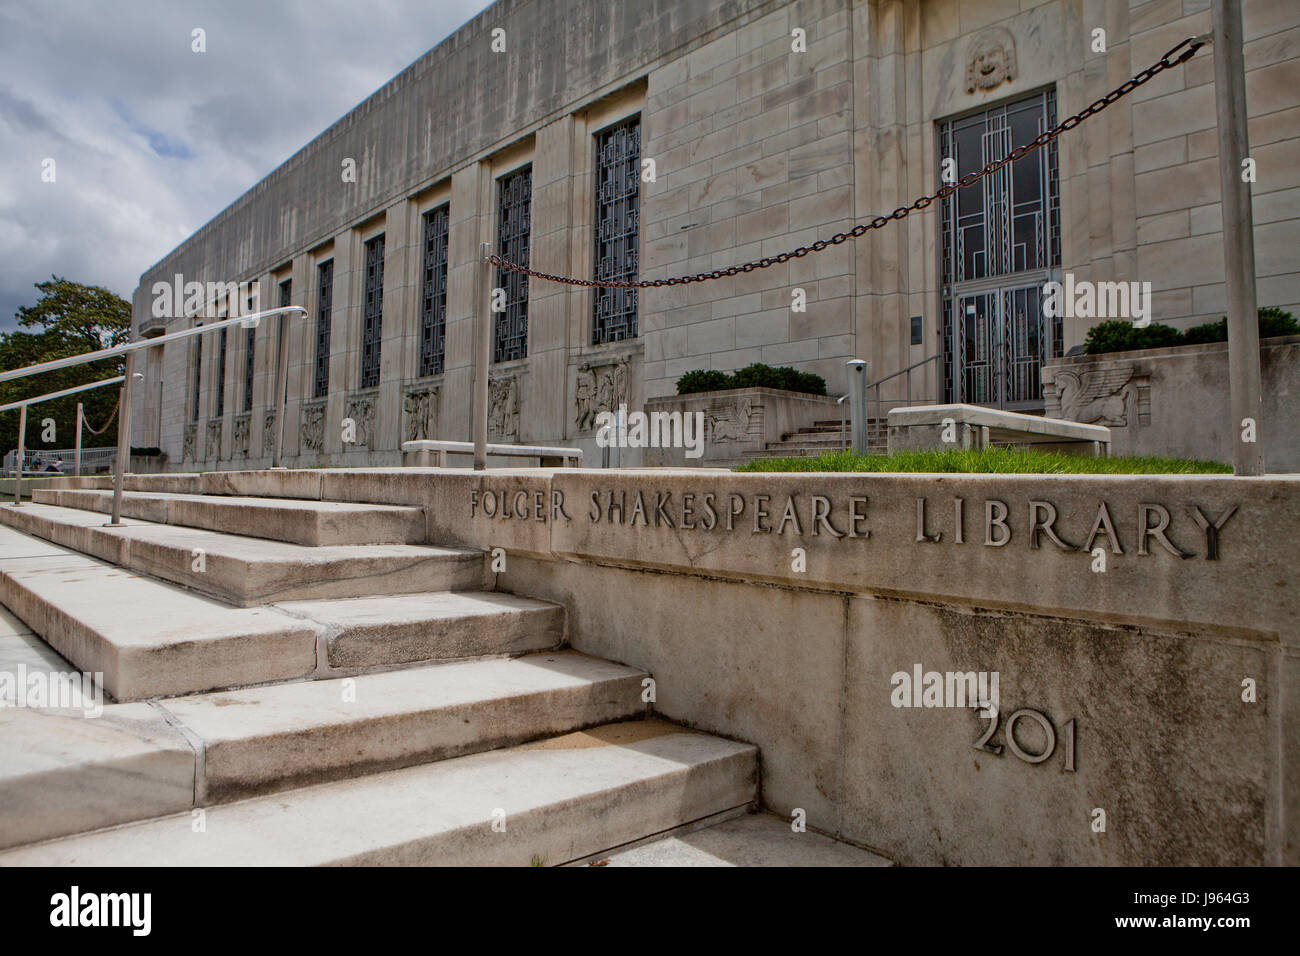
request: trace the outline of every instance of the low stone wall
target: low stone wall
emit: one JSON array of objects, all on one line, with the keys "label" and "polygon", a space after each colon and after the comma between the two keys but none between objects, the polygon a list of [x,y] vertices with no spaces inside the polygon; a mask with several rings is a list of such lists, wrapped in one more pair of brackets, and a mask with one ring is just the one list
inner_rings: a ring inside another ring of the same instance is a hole
[{"label": "low stone wall", "polygon": [[[1046,416],[1108,426],[1111,430],[1113,455],[1158,455],[1231,462],[1240,430],[1231,420],[1226,342],[1050,359],[1042,368]],[[1267,469],[1274,473],[1300,472],[1300,335],[1265,339],[1261,345],[1262,417],[1258,432],[1265,443]]]},{"label": "low stone wall", "polygon": [[[563,602],[568,608],[568,639],[576,649],[649,670],[655,679],[656,709],[672,719],[761,746],[763,803],[780,815],[806,811],[808,824],[908,864],[1300,864],[1300,478],[1236,478],[1231,476],[755,475],[683,470],[634,472],[520,470],[481,472],[404,470],[223,473],[198,479],[208,491],[415,504],[425,507],[431,542],[504,549],[496,588]],[[998,715],[987,717],[954,696],[965,684],[949,675],[998,675]]]},{"label": "low stone wall", "polygon": [[778,441],[787,433],[813,425],[814,421],[840,419],[840,409],[833,398],[769,388],[746,388],[652,398],[644,405],[647,413],[679,413],[683,415],[703,414],[705,426],[702,457],[688,459],[683,448],[644,448],[642,461],[649,466],[730,466],[748,461],[747,452],[764,450],[767,442]]}]

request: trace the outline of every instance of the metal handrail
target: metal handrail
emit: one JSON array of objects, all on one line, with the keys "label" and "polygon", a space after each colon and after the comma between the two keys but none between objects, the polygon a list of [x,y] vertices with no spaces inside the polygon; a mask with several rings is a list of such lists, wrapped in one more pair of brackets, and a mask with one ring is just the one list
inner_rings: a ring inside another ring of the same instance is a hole
[{"label": "metal handrail", "polygon": [[881,393],[880,386],[889,381],[900,376],[906,375],[906,404],[911,405],[911,372],[917,368],[942,357],[942,353],[935,353],[891,374],[883,377],[867,385],[864,390],[875,389],[875,402],[876,412],[875,419],[877,431],[881,428]]},{"label": "metal handrail", "polygon": [[116,376],[110,378],[41,395],[13,402],[0,406],[0,412],[3,412],[67,396],[76,393],[123,382],[126,376]]},{"label": "metal handrail", "polygon": [[847,413],[843,403],[850,398],[850,393],[845,393],[836,400],[836,404],[841,408],[841,451],[847,451]]},{"label": "metal handrail", "polygon": [[[21,483],[25,453],[25,434],[27,419],[27,406],[36,404],[97,388],[124,382],[126,376],[118,376],[17,401],[0,406],[0,412],[8,411],[17,408],[21,410],[18,434],[18,444],[15,469],[14,506],[21,505]],[[80,442],[80,435],[78,431],[78,446]]]},{"label": "metal handrail", "polygon": [[[239,324],[247,328],[255,328],[261,318],[292,313],[309,314],[305,308],[298,306],[284,306],[246,315],[223,319],[93,352],[85,353],[0,373],[0,383],[38,374],[119,356],[126,356],[126,367],[120,394],[118,456],[114,479],[114,496],[110,526],[120,525],[125,470],[129,462],[129,449],[131,417],[130,391],[135,353],[170,342]],[[287,371],[287,351],[282,321],[278,336],[279,354],[275,402],[277,415],[272,467],[279,467],[282,448]]]},{"label": "metal handrail", "polygon": [[881,378],[868,384],[865,388],[877,387],[887,381],[904,374],[908,373],[914,369],[941,357],[943,353],[935,353],[902,369]]}]

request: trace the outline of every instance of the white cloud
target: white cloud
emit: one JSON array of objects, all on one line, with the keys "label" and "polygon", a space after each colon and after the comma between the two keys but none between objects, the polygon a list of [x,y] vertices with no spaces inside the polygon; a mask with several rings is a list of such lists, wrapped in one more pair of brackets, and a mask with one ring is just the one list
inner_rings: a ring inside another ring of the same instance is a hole
[{"label": "white cloud", "polygon": [[[0,317],[0,331],[13,328],[15,308],[35,301],[33,284],[54,274],[106,286],[129,300],[140,274],[326,127],[489,4],[484,0],[294,0],[272,3],[255,0],[156,0],[152,2],[104,3],[93,0],[50,0],[21,9],[0,9]],[[207,53],[191,52],[191,30],[206,30]],[[56,182],[41,182],[42,160],[55,159]]]}]

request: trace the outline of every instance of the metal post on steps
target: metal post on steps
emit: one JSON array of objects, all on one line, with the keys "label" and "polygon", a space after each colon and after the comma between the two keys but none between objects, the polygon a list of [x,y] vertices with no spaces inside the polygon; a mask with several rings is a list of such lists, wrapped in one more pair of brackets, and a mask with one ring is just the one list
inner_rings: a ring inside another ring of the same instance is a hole
[{"label": "metal post on steps", "polygon": [[1230,405],[1232,417],[1229,432],[1234,438],[1233,466],[1236,475],[1259,475],[1265,473],[1264,426],[1262,422],[1261,380],[1251,186],[1242,165],[1249,157],[1241,0],[1212,0],[1214,66],[1227,316]]},{"label": "metal post on steps", "polygon": [[84,417],[84,407],[83,403],[78,403],[76,413],[76,433],[74,459],[74,476],[81,477],[82,451],[82,432]]},{"label": "metal post on steps", "polygon": [[25,434],[27,419],[27,405],[22,405],[20,412],[20,422],[18,436],[17,456],[14,480],[14,505],[18,507],[21,503],[21,484],[23,469],[23,461],[25,453]]},{"label": "metal post on steps", "polygon": [[486,469],[489,394],[488,379],[491,356],[493,327],[491,307],[492,299],[490,284],[491,270],[488,258],[491,253],[491,243],[481,242],[477,280],[475,287],[474,320],[477,331],[475,339],[472,415],[472,434],[474,447],[473,468],[479,471]]},{"label": "metal post on steps", "polygon": [[868,440],[866,410],[866,381],[868,364],[865,360],[853,359],[845,363],[850,369],[849,379],[852,443],[854,453],[863,455],[868,453]]},{"label": "metal post on steps", "polygon": [[287,390],[287,370],[286,325],[288,314],[282,313],[279,318],[277,341],[277,369],[275,383],[275,393],[272,405],[276,410],[276,417],[273,440],[272,469],[283,469],[282,456]]},{"label": "metal post on steps", "polygon": [[120,392],[118,422],[118,437],[117,456],[115,470],[111,520],[106,526],[120,526],[125,473],[129,466],[131,415],[131,389],[134,377],[133,370],[136,353],[131,351],[125,355],[125,373]]}]

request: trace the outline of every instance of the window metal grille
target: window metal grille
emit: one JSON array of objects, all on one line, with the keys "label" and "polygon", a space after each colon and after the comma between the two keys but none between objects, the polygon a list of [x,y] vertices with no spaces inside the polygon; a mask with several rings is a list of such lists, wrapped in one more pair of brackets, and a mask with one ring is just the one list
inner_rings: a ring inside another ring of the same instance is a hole
[{"label": "window metal grille", "polygon": [[418,377],[440,374],[444,370],[448,255],[449,207],[445,205],[424,214],[424,230],[421,309],[421,330]]},{"label": "window metal grille", "polygon": [[328,394],[329,388],[330,342],[332,303],[333,259],[318,264],[318,289],[315,346],[314,389],[313,398],[323,398]]},{"label": "window metal grille", "polygon": [[[224,402],[226,357],[228,337],[228,328],[222,328],[219,333],[218,348],[218,361],[214,418],[221,418],[224,413]],[[225,318],[224,312],[218,318]]]},{"label": "window metal grille", "polygon": [[[255,356],[256,326],[246,329],[245,355],[243,395],[243,412],[250,412],[253,404],[253,391],[255,367]],[[256,299],[250,295],[247,300],[246,314],[251,314],[256,311]]]},{"label": "window metal grille", "polygon": [[200,411],[202,356],[202,343],[203,339],[202,334],[195,336],[192,396],[190,421],[195,422],[199,421]]},{"label": "window metal grille", "polygon": [[[595,277],[599,280],[635,280],[638,275],[640,152],[640,118],[636,117],[597,134],[595,244]],[[596,288],[594,294],[592,344],[599,344],[637,337],[637,289]]]},{"label": "window metal grille", "polygon": [[[279,380],[279,362],[281,350],[285,347],[285,338],[284,334],[287,315],[283,313],[277,317],[277,321],[273,359],[270,370],[273,391],[281,384]],[[291,305],[292,293],[292,279],[285,279],[279,283],[279,307],[286,307]],[[273,396],[268,402],[268,406],[274,409],[278,408],[282,396]]]},{"label": "window metal grille", "polygon": [[364,389],[378,386],[380,373],[384,258],[384,236],[380,235],[365,243],[365,267],[360,387]]},{"label": "window metal grille", "polygon": [[[498,210],[497,253],[512,262],[526,266],[529,262],[529,247],[531,216],[531,165],[498,180]],[[497,286],[506,290],[505,311],[497,313],[494,325],[493,361],[498,362],[525,357],[527,353],[528,276],[518,272],[498,269]]]}]

